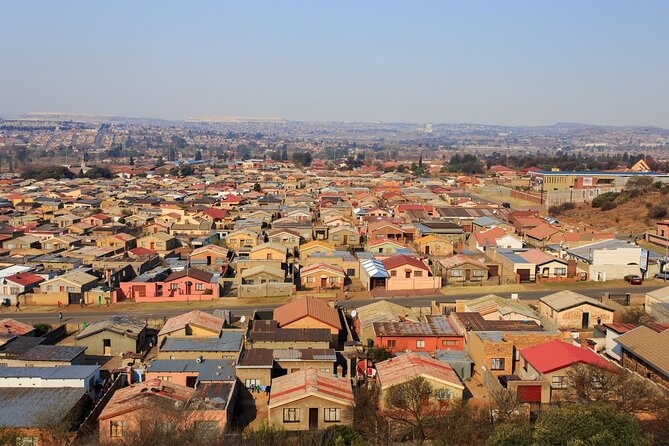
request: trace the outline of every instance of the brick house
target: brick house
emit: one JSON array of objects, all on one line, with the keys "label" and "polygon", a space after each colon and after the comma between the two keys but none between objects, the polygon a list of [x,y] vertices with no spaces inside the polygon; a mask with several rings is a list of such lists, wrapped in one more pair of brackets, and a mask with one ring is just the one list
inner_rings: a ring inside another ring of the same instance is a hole
[{"label": "brick house", "polygon": [[438,315],[428,315],[420,322],[403,321],[383,322],[373,322],[374,346],[383,347],[393,353],[408,351],[412,351],[433,353],[437,350],[464,350],[464,338],[459,328],[450,321],[446,316]]}]

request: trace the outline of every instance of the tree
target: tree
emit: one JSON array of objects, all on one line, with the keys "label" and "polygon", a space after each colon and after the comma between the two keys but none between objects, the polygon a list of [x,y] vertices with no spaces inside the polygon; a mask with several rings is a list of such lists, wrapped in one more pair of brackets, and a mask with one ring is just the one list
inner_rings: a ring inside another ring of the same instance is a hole
[{"label": "tree", "polygon": [[253,187],[253,190],[256,192],[261,192],[262,189],[261,188],[260,184],[256,182]]},{"label": "tree", "polygon": [[642,308],[628,308],[620,314],[620,318],[619,322],[625,323],[638,324],[647,324],[656,322],[654,317],[650,314],[645,312]]},{"label": "tree", "polygon": [[195,162],[196,161],[198,161],[202,160],[202,154],[200,150],[196,150],[194,157]]},{"label": "tree", "polygon": [[104,167],[95,166],[90,169],[84,174],[82,176],[86,178],[93,179],[108,178],[113,178],[113,174],[108,168]]},{"label": "tree", "polygon": [[363,438],[367,439],[372,445],[384,445],[388,443],[389,433],[389,421],[383,414],[380,408],[380,387],[373,385],[364,385],[359,387],[354,388],[355,396],[353,404],[344,411],[344,419],[352,425],[357,433]]},{"label": "tree", "polygon": [[165,162],[163,157],[161,156],[159,156],[156,162],[155,166],[156,168],[164,166]]},{"label": "tree", "polygon": [[301,167],[307,167],[311,165],[312,161],[312,157],[311,153],[304,151],[300,151],[292,153],[292,160],[296,166]]},{"label": "tree", "polygon": [[134,166],[135,162],[134,157],[132,156],[130,156],[129,161],[129,165]]},{"label": "tree", "polygon": [[438,418],[436,429],[437,433],[434,443],[437,446],[483,445],[490,434],[493,426],[488,410],[467,404],[461,401],[451,403],[447,411]]},{"label": "tree", "polygon": [[187,164],[185,164],[179,168],[179,176],[183,177],[193,175],[194,171],[193,167]]},{"label": "tree", "polygon": [[423,444],[435,422],[435,414],[429,401],[433,393],[431,386],[423,377],[419,376],[406,382],[392,386],[387,391],[385,399],[386,415],[400,426],[406,427],[410,429],[411,435],[418,445]]},{"label": "tree", "polygon": [[532,426],[526,423],[504,423],[496,426],[491,435],[486,442],[487,446],[533,446],[532,433]]},{"label": "tree", "polygon": [[611,369],[589,365],[579,364],[570,368],[567,374],[567,379],[570,385],[563,399],[569,402],[582,404],[595,403],[605,403],[622,412],[632,414],[654,412],[663,405],[665,398],[655,386],[625,369]]},{"label": "tree", "polygon": [[534,427],[533,437],[535,446],[652,446],[652,436],[643,432],[633,416],[617,411],[614,407],[598,404],[589,404],[587,405],[572,405],[550,410],[541,414]]}]

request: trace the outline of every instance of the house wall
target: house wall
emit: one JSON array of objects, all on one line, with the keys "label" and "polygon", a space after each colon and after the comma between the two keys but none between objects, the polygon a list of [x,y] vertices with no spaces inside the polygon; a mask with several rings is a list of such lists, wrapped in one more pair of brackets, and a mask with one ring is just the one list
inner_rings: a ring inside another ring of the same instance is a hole
[{"label": "house wall", "polygon": [[218,338],[220,335],[220,331],[214,331],[200,327],[188,325],[181,329],[162,335],[158,337],[158,345],[161,346],[163,345],[165,339],[169,337],[176,338],[195,337],[214,338]]},{"label": "house wall", "polygon": [[631,352],[622,348],[621,361],[622,366],[628,369],[638,373],[642,376],[647,378],[656,383],[664,385],[665,387],[669,387],[669,371],[665,370],[664,373],[637,357]]},{"label": "house wall", "polygon": [[558,312],[552,309],[547,305],[540,301],[539,312],[541,316],[551,319],[558,328],[564,328],[581,329],[583,313],[589,313],[589,323],[588,328],[592,327],[598,323],[598,319],[601,318],[601,323],[609,323],[613,322],[613,311],[603,309],[589,304],[585,304]]},{"label": "house wall", "polygon": [[278,366],[282,369],[286,370],[288,374],[296,372],[301,370],[305,370],[311,368],[323,370],[334,374],[335,368],[335,363],[331,361],[314,361],[292,360],[277,360],[276,362]]},{"label": "house wall", "polygon": [[[408,265],[403,265],[394,269],[396,272],[396,276],[392,277],[392,270],[388,270],[390,276],[387,280],[386,287],[387,290],[407,290],[430,289],[437,289],[441,287],[441,277],[429,276],[429,272],[426,270],[421,270],[417,268],[413,268]],[[411,269],[411,278],[405,278],[405,269]],[[423,277],[415,277],[415,271],[422,271]]]},{"label": "house wall", "polygon": [[278,251],[273,249],[268,248],[264,248],[253,252],[249,253],[249,259],[254,260],[280,260],[284,263],[286,260],[286,253]]},{"label": "house wall", "polygon": [[[442,389],[450,391],[452,395],[450,399],[453,400],[462,400],[464,392],[463,386],[460,382],[456,383],[445,383],[439,380],[433,378],[426,374],[419,375],[429,384],[434,391],[440,390]],[[393,386],[383,386],[380,399],[381,407],[384,407],[385,399],[388,392]],[[440,403],[435,397],[436,392],[435,391],[429,401],[432,405]]]},{"label": "house wall", "polygon": [[339,330],[325,323],[313,318],[308,316],[302,318],[288,324],[282,326],[282,328],[325,328],[330,330],[331,334],[336,335],[339,333]]},{"label": "house wall", "polygon": [[[304,431],[309,430],[309,408],[318,408],[318,429],[325,429],[331,426],[341,424],[346,424],[344,414],[350,404],[344,402],[336,403],[328,399],[321,398],[316,396],[309,396],[300,400],[269,408],[269,423],[289,431]],[[299,422],[293,422],[283,423],[283,408],[300,408],[300,418]],[[324,422],[324,408],[340,408],[342,414],[340,422]]]},{"label": "house wall", "polygon": [[[493,342],[481,339],[474,331],[469,337],[468,342],[469,354],[475,364],[475,372],[483,374],[483,365],[493,376],[498,376],[508,374],[512,374],[513,368],[513,358],[514,350],[512,342]],[[504,358],[504,370],[491,370],[491,358]]]},{"label": "house wall", "polygon": [[[394,353],[407,351],[408,350],[418,352],[426,352],[433,353],[437,350],[464,350],[464,338],[461,336],[376,336],[374,340],[375,346],[382,346]],[[425,347],[419,348],[416,343],[420,340],[425,341]],[[389,341],[395,341],[395,347],[388,347]]]},{"label": "house wall", "polygon": [[247,342],[245,348],[283,349],[305,349],[309,348],[318,349],[326,349],[330,348],[330,341],[282,341],[268,340],[266,341],[259,341]]},{"label": "house wall", "polygon": [[256,379],[260,380],[260,386],[270,386],[272,377],[272,368],[268,367],[236,367],[236,375],[240,382],[243,388],[244,387],[247,379]]},{"label": "house wall", "polygon": [[75,339],[75,345],[85,347],[87,347],[86,354],[104,356],[103,339],[111,339],[111,354],[115,356],[129,351],[137,353],[144,344],[145,336],[145,331],[136,339],[110,332],[111,331],[103,331],[81,339]]},{"label": "house wall", "polygon": [[149,381],[156,378],[162,379],[162,380],[184,386],[186,386],[187,378],[192,377],[198,377],[200,373],[196,371],[192,372],[153,372],[147,369],[144,375],[144,381]]}]

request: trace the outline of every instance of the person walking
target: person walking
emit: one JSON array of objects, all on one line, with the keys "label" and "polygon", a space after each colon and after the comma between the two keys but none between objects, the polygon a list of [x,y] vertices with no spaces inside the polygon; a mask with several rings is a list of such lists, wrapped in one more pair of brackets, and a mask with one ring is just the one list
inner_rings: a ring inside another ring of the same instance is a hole
[{"label": "person walking", "polygon": [[17,297],[16,308],[16,312],[22,311],[20,309],[20,302]]},{"label": "person walking", "polygon": [[63,316],[62,312],[59,312],[58,314],[59,322],[62,322],[63,318]]}]

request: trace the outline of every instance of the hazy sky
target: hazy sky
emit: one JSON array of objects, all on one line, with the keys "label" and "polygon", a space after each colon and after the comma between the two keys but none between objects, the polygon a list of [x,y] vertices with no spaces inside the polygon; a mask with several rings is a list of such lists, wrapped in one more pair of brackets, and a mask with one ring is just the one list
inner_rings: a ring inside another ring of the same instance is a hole
[{"label": "hazy sky", "polygon": [[172,118],[208,115],[275,116],[298,120],[371,120],[418,122],[470,122],[496,124],[551,124],[558,121],[669,126],[669,1],[405,1],[249,1],[225,2],[185,1],[0,1],[0,115],[30,112],[65,112]]}]

